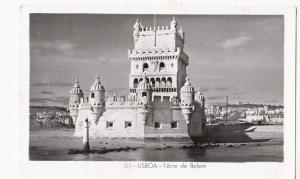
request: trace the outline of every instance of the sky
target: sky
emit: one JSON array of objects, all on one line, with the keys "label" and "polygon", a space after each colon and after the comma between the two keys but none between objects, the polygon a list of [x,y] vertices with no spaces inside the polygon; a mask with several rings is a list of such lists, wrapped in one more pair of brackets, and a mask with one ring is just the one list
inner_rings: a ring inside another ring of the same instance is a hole
[{"label": "sky", "polygon": [[[229,103],[246,102],[260,104],[266,104],[283,105],[283,65],[284,61],[283,52],[284,39],[283,35],[284,29],[283,16],[238,15],[156,15],[156,22],[157,26],[169,26],[173,16],[175,17],[179,27],[183,27],[185,34],[185,44],[184,51],[189,57],[189,65],[187,69],[191,83],[197,89],[203,90],[208,105],[226,102],[226,96],[229,96]],[[128,86],[128,77],[130,70],[130,63],[127,57],[128,49],[133,49],[133,26],[137,18],[141,21],[144,26],[153,26],[153,15],[86,14],[30,14],[30,105],[67,106],[69,93],[74,84],[75,78],[79,78],[81,87],[87,95],[90,87],[94,80],[97,73],[99,73],[108,95],[117,90],[120,94],[127,92]]]}]

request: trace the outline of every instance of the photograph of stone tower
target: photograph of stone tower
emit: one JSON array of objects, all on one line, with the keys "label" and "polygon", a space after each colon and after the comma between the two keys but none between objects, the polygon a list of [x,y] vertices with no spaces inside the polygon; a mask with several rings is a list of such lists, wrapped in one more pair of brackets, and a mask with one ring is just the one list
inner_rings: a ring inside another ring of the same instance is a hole
[{"label": "photograph of stone tower", "polygon": [[188,77],[186,68],[189,63],[188,57],[184,50],[184,30],[178,26],[174,16],[169,26],[144,27],[141,21],[136,20],[133,29],[134,48],[128,50],[128,63],[130,63],[129,86],[130,93],[125,96],[105,96],[105,87],[101,82],[99,73],[95,78],[95,82],[90,86],[90,91],[85,98],[80,86],[77,78],[74,86],[70,92],[70,101],[69,106],[70,114],[75,124],[75,136],[83,136],[82,130],[86,119],[91,120],[90,129],[90,135],[96,137],[136,137],[140,138],[149,137],[191,137],[196,142],[197,138],[203,137],[203,131],[205,123],[205,99],[201,91],[196,91],[190,82]]},{"label": "photograph of stone tower", "polygon": [[67,14],[34,13],[30,15],[30,75],[29,156],[30,160],[76,160],[115,161],[144,161],[243,162],[262,161],[283,162],[283,127],[284,123],[283,88],[283,45],[284,23],[282,15],[196,15],[168,14]]}]

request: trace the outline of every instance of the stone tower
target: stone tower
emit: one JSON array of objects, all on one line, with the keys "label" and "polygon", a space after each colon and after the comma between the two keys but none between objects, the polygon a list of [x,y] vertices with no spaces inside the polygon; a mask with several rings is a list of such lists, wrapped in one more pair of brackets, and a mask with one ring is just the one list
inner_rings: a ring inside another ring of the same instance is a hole
[{"label": "stone tower", "polygon": [[100,106],[104,105],[105,97],[105,89],[103,85],[100,80],[100,76],[98,73],[95,78],[95,80],[93,84],[91,85],[90,92],[90,104],[96,106],[94,105]]},{"label": "stone tower", "polygon": [[100,80],[100,76],[98,73],[95,78],[95,80],[93,84],[91,85],[90,92],[89,102],[91,106],[91,116],[93,122],[96,123],[98,122],[99,118],[103,113],[105,109],[105,89],[103,85]]},{"label": "stone tower", "polygon": [[182,87],[180,92],[181,94],[181,105],[182,113],[187,123],[188,122],[189,122],[191,114],[193,110],[194,100],[194,95],[195,91],[193,87],[189,81],[189,78],[187,77],[186,76],[185,83]]},{"label": "stone tower", "polygon": [[170,26],[144,27],[141,22],[137,20],[133,27],[134,49],[128,51],[128,58],[131,63],[131,71],[129,75],[129,85],[131,93],[135,93],[139,84],[143,79],[143,75],[145,72],[147,76],[146,80],[151,85],[153,96],[160,96],[179,97],[180,90],[184,82],[186,75],[186,68],[189,64],[188,57],[184,52],[184,33],[181,27],[178,31],[177,23],[174,17],[170,24]]},{"label": "stone tower", "polygon": [[79,81],[77,77],[75,83],[75,84],[73,88],[71,89],[70,94],[69,106],[70,114],[73,120],[73,123],[77,123],[76,122],[78,116],[78,112],[79,104],[84,95],[83,91],[82,90],[79,85]]},{"label": "stone tower", "polygon": [[195,101],[197,101],[200,105],[200,107],[204,109],[205,107],[205,98],[201,90],[198,90],[195,95]]}]

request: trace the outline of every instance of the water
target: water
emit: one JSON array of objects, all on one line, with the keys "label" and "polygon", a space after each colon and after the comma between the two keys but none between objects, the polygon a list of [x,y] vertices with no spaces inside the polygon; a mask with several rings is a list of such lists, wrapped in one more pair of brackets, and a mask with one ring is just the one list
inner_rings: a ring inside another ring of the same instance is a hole
[{"label": "water", "polygon": [[[133,150],[116,152],[110,152],[103,154],[92,153],[90,154],[70,154],[68,153],[70,149],[81,149],[82,145],[82,139],[72,137],[72,132],[68,131],[64,131],[60,132],[56,131],[44,131],[32,133],[30,140],[30,147],[29,154],[30,160],[47,160],[68,161],[72,160],[77,161],[175,161],[198,162],[245,162],[264,161],[283,162],[283,139],[277,135],[277,137],[265,142],[255,142],[242,144],[238,143],[231,144],[232,146],[228,148],[228,144],[221,144],[217,147],[205,148],[182,148],[184,145],[187,146],[193,145],[190,141],[184,140],[156,140],[146,143],[139,141],[113,140],[91,140],[90,142],[92,150],[103,150],[103,146],[107,149],[114,148],[124,148],[128,146],[137,150]],[[264,132],[262,136],[270,135],[268,133]],[[276,136],[273,133],[272,136]]]},{"label": "water", "polygon": [[137,149],[136,151],[124,152],[113,152],[105,154],[68,154],[68,150],[52,150],[34,149],[30,151],[30,160],[55,160],[64,161],[73,160],[77,160],[106,161],[172,161],[209,162],[239,162],[262,161],[272,161],[279,162],[283,161],[283,157],[282,146],[267,145],[265,146],[237,147],[233,148],[221,147],[217,149],[186,149],[172,148],[163,150],[159,150],[148,148]]}]

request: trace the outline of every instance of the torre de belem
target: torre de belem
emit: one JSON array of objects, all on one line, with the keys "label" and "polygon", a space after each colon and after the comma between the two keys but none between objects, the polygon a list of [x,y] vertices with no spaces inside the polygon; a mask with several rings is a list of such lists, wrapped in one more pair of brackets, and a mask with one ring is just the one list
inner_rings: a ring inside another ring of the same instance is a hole
[{"label": "torre de belem", "polygon": [[91,137],[110,138],[169,138],[190,137],[194,142],[203,137],[206,120],[205,111],[205,99],[201,91],[195,91],[189,80],[186,72],[186,68],[189,63],[189,57],[185,54],[184,49],[185,34],[182,28],[178,28],[174,17],[169,26],[145,27],[137,20],[133,27],[134,49],[128,50],[128,59],[131,65],[131,71],[129,75],[129,91],[128,95],[120,96],[105,96],[105,88],[101,81],[98,73],[94,82],[91,86],[89,96],[85,98],[77,78],[75,85],[70,91],[69,110],[75,125],[75,136],[83,136],[84,123],[87,118],[90,122],[89,132]]}]

